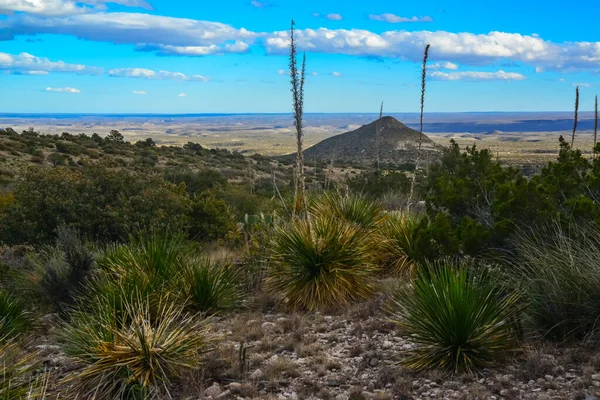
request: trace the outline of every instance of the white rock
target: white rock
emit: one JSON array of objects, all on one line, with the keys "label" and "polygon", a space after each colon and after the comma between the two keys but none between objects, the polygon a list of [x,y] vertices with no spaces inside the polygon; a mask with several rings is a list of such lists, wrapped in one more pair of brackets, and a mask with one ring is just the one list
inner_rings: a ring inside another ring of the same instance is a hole
[{"label": "white rock", "polygon": [[204,396],[207,397],[217,398],[222,392],[222,390],[219,384],[215,382],[215,383],[204,391]]}]

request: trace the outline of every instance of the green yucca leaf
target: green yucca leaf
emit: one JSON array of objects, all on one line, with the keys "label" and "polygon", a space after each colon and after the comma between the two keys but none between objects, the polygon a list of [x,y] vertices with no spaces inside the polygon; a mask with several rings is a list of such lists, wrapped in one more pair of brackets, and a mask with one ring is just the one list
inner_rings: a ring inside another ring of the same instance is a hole
[{"label": "green yucca leaf", "polygon": [[455,266],[448,262],[439,263],[420,268],[412,285],[396,294],[396,305],[395,318],[399,326],[409,334],[409,338],[416,346],[403,362],[409,367],[417,369],[443,369],[455,372],[490,366],[517,348],[515,332],[515,321],[519,314],[518,295],[503,293],[499,284],[494,276],[484,268],[472,272],[461,266]]},{"label": "green yucca leaf", "polygon": [[340,307],[350,301],[367,299],[373,292],[371,278],[377,267],[370,262],[372,246],[365,232],[356,225],[331,218],[314,218],[310,221],[295,221],[289,226],[278,230],[275,236],[273,246],[273,258],[274,264],[267,279],[267,286],[271,292],[283,298],[284,302],[291,308],[312,310],[325,307]]},{"label": "green yucca leaf", "polygon": [[15,298],[0,288],[0,338],[15,337],[25,332],[31,325],[31,321],[22,304]]}]

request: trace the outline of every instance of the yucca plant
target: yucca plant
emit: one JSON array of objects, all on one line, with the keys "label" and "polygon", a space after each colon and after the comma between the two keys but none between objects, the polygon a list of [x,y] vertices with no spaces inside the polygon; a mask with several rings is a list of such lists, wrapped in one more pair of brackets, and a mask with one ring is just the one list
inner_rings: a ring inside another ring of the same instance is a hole
[{"label": "yucca plant", "polygon": [[15,337],[25,332],[29,328],[31,327],[31,320],[29,317],[27,312],[21,302],[1,288],[0,291],[0,338]]},{"label": "yucca plant", "polygon": [[381,238],[379,242],[380,249],[379,254],[379,259],[386,270],[394,275],[404,275],[413,273],[419,260],[419,254],[416,242],[420,222],[418,216],[407,212],[391,214],[381,227]]},{"label": "yucca plant", "polygon": [[187,269],[184,275],[182,285],[185,289],[186,294],[191,307],[201,312],[210,314],[237,308],[242,306],[244,302],[243,280],[241,275],[240,270],[226,260],[219,260],[214,262],[207,258],[200,258],[193,262]]},{"label": "yucca plant", "polygon": [[362,196],[342,196],[335,194],[329,193],[321,196],[311,205],[310,210],[312,215],[322,219],[333,218],[343,220],[351,223],[363,229],[371,230],[377,228],[385,219],[386,215],[382,206],[378,202]]},{"label": "yucca plant", "polygon": [[519,312],[518,295],[514,293],[506,294],[493,274],[483,267],[472,272],[461,266],[455,266],[448,262],[440,262],[419,269],[413,284],[399,291],[395,297],[396,310],[393,318],[408,335],[408,339],[417,346],[408,354],[404,361],[407,367],[417,369],[440,369],[454,372],[474,370],[492,365],[517,348],[514,324]]},{"label": "yucca plant", "polygon": [[371,278],[377,267],[371,261],[372,245],[364,231],[354,224],[333,218],[313,218],[312,222],[296,220],[287,227],[279,228],[274,237],[273,248],[273,264],[269,272],[266,283],[270,292],[281,298],[287,306],[293,309],[315,310],[321,308],[333,308],[342,306],[351,301],[363,300],[371,296],[373,289]]},{"label": "yucca plant", "polygon": [[[143,398],[153,395],[160,395],[170,398],[171,382],[187,369],[198,368],[202,353],[207,350],[206,322],[194,315],[184,314],[184,304],[176,304],[166,299],[157,305],[142,296],[130,296],[123,304],[123,310],[115,310],[110,298],[98,296],[94,300],[97,305],[94,313],[84,307],[71,315],[71,321],[65,325],[62,332],[64,353],[87,365],[74,376],[68,379],[75,382],[75,389],[80,396],[108,399]],[[155,313],[151,310],[155,307],[159,311]]]}]

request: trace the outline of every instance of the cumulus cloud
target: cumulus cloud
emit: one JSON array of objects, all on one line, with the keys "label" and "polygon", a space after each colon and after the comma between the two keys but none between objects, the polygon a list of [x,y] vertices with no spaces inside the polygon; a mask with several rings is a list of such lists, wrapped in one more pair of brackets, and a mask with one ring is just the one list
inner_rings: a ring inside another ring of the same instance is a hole
[{"label": "cumulus cloud", "polygon": [[31,14],[43,16],[62,16],[103,11],[107,9],[106,3],[114,3],[129,7],[139,7],[151,10],[152,6],[145,0],[72,0],[0,0],[0,14],[11,14],[15,12],[25,12]]},{"label": "cumulus cloud", "polygon": [[106,12],[46,18],[27,14],[19,14],[0,21],[0,39],[11,39],[19,35],[54,34],[75,36],[81,39],[119,44],[134,44],[139,51],[155,51],[160,54],[200,55],[243,52],[249,49],[248,43],[262,35],[242,28],[237,29],[229,25],[221,23],[138,13]]},{"label": "cumulus cloud", "polygon": [[250,3],[253,6],[261,9],[266,7],[270,4],[267,1],[251,0]]},{"label": "cumulus cloud", "polygon": [[340,77],[344,75],[340,72],[335,71],[331,73],[332,75],[336,77]]},{"label": "cumulus cloud", "polygon": [[527,78],[519,73],[507,72],[500,70],[496,72],[467,71],[461,72],[449,72],[435,71],[429,74],[430,77],[438,80],[455,81],[459,80],[476,81],[503,80],[523,80]]},{"label": "cumulus cloud", "polygon": [[589,87],[592,85],[588,83],[573,83],[573,86],[576,87]]},{"label": "cumulus cloud", "polygon": [[[544,40],[536,35],[523,35],[516,33],[492,32],[487,34],[457,33],[442,31],[389,31],[378,34],[366,30],[354,29],[349,30],[320,28],[315,30],[309,29],[296,31],[298,47],[303,50],[314,52],[342,54],[361,56],[390,57],[421,62],[423,49],[427,43],[431,44],[430,56],[431,60],[446,60],[450,62],[469,65],[491,65],[500,61],[512,61],[545,68],[549,70],[576,70],[600,68],[600,42],[572,42],[556,43]],[[289,41],[289,35],[285,30],[271,34],[266,40],[267,51],[272,54],[282,54],[286,52]]]},{"label": "cumulus cloud", "polygon": [[69,87],[61,88],[57,88],[47,87],[46,86],[45,91],[52,92],[72,93],[80,93],[82,92],[78,89]]},{"label": "cumulus cloud", "polygon": [[340,14],[332,13],[334,14],[329,14],[324,17],[328,19],[330,20],[333,20],[338,21],[343,19],[341,15]]},{"label": "cumulus cloud", "polygon": [[66,72],[82,74],[97,74],[101,73],[101,69],[94,67],[88,67],[82,64],[69,64],[62,61],[52,61],[47,58],[38,57],[28,53],[12,54],[0,52],[0,70],[10,73],[28,75],[45,75],[51,72]]},{"label": "cumulus cloud", "polygon": [[398,16],[394,14],[388,13],[382,14],[370,14],[368,19],[387,22],[392,23],[405,23],[426,22],[432,22],[433,18],[429,16],[422,16],[404,17]]},{"label": "cumulus cloud", "polygon": [[185,97],[188,95],[185,93],[181,93],[177,96],[180,97]]},{"label": "cumulus cloud", "polygon": [[109,76],[118,77],[125,77],[138,78],[162,80],[196,81],[201,81],[206,82],[210,80],[210,78],[202,75],[187,75],[180,72],[174,72],[162,70],[158,71],[142,68],[120,68],[116,69],[113,69],[108,72]]},{"label": "cumulus cloud", "polygon": [[136,47],[136,50],[141,51],[155,51],[163,55],[174,55],[197,56],[220,55],[234,53],[244,53],[248,51],[250,46],[246,42],[236,41],[235,43],[222,45],[194,46],[179,46],[155,44],[154,45],[148,44],[141,44]]},{"label": "cumulus cloud", "polygon": [[310,75],[314,76],[318,76],[318,72],[311,72]]},{"label": "cumulus cloud", "polygon": [[133,93],[133,94],[140,95],[145,95],[148,94],[144,91],[138,91],[134,90]]},{"label": "cumulus cloud", "polygon": [[286,71],[282,69],[281,69],[277,71],[278,75],[285,75],[286,73]]},{"label": "cumulus cloud", "polygon": [[449,62],[438,62],[428,66],[428,68],[433,69],[441,69],[456,70],[459,68],[456,64]]}]

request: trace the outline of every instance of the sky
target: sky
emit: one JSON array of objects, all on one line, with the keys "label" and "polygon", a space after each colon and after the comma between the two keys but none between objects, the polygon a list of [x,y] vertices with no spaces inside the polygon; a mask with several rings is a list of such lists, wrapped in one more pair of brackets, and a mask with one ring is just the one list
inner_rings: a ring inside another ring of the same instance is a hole
[{"label": "sky", "polygon": [[288,112],[292,111],[287,58],[290,21],[295,19],[298,48],[306,54],[305,112],[378,112],[381,101],[386,112],[417,112],[420,107],[421,64],[425,45],[430,43],[425,110],[431,112],[504,111],[565,111],[573,108],[576,85],[581,89],[581,110],[593,110],[594,97],[600,90],[600,36],[596,27],[600,4],[597,0],[504,0],[500,2],[473,0],[214,0],[0,0],[0,113],[239,113]]}]

